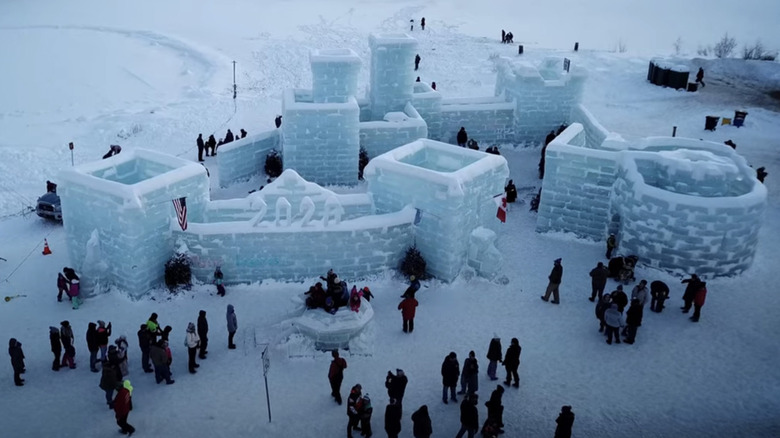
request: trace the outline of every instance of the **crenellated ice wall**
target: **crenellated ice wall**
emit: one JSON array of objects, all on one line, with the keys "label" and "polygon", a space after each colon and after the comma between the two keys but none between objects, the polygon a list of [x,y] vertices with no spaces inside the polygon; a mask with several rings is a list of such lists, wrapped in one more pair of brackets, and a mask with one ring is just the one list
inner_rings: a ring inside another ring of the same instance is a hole
[{"label": "crenellated ice wall", "polygon": [[360,144],[367,152],[370,158],[376,157],[397,147],[402,144],[408,143],[420,138],[426,138],[428,134],[426,123],[411,103],[407,103],[403,112],[395,112],[387,113],[382,121],[361,122],[359,126]]},{"label": "crenellated ice wall", "polygon": [[372,34],[369,38],[369,45],[371,52],[370,81],[368,93],[371,104],[371,120],[383,120],[385,113],[403,111],[406,104],[412,100],[416,74],[413,67],[418,45],[417,40],[405,34]]},{"label": "crenellated ice wall", "polygon": [[378,213],[395,211],[408,205],[415,207],[419,212],[419,217],[414,229],[415,243],[426,260],[428,272],[445,281],[454,280],[467,260],[470,235],[473,230],[481,226],[495,228],[497,223],[494,195],[503,193],[504,184],[509,174],[506,160],[501,156],[470,150],[431,140],[421,139],[393,150],[372,160],[363,172]]},{"label": "crenellated ice wall", "polygon": [[312,95],[314,103],[345,103],[349,98],[357,95],[358,76],[360,71],[362,62],[358,55],[352,49],[324,49],[322,50],[312,50],[310,54],[310,62],[313,78]]},{"label": "crenellated ice wall", "polygon": [[427,125],[428,138],[441,141],[442,125],[441,113],[442,99],[442,95],[437,91],[432,89],[428,84],[420,82],[414,82],[414,93],[412,97],[412,104],[423,119]]},{"label": "crenellated ice wall", "polygon": [[476,140],[483,151],[488,147],[497,143],[512,142],[514,138],[514,117],[515,103],[507,102],[501,97],[479,97],[477,98],[450,98],[442,100],[441,109],[441,140],[453,144],[457,144],[456,137],[460,127],[464,127],[470,139]]},{"label": "crenellated ice wall", "polygon": [[326,185],[340,184],[345,185],[355,185],[358,180],[358,160],[360,143],[359,134],[359,116],[360,110],[354,97],[350,97],[343,103],[315,103],[309,90],[286,90],[283,97],[283,108],[284,122],[281,127],[282,131],[283,163],[285,169],[294,169],[307,180]]},{"label": "crenellated ice wall", "polygon": [[569,72],[563,71],[563,58],[546,58],[539,68],[524,61],[514,61],[507,58],[500,58],[497,62],[498,71],[495,92],[496,96],[504,96],[505,100],[515,102],[514,141],[518,143],[541,144],[550,130],[556,130],[562,124],[569,124],[572,109],[580,102],[587,73],[572,62]]},{"label": "crenellated ice wall", "polygon": [[235,182],[247,179],[263,172],[266,158],[269,152],[273,149],[280,150],[281,130],[275,129],[233,141],[218,148],[217,163],[219,170],[219,181],[220,187],[226,187]]},{"label": "crenellated ice wall", "polygon": [[[108,159],[82,165],[59,173],[58,192],[62,201],[63,220],[70,262],[76,270],[81,272],[85,290],[89,290],[99,275],[103,281],[115,284],[125,289],[132,295],[138,296],[160,283],[164,276],[164,265],[173,252],[170,230],[172,220],[178,228],[172,200],[181,197],[186,197],[189,220],[201,221],[208,200],[209,184],[205,169],[200,164],[152,151],[138,149],[125,152]],[[95,230],[97,233],[99,259],[106,263],[107,272],[90,273],[91,266],[86,266],[87,243]]]}]

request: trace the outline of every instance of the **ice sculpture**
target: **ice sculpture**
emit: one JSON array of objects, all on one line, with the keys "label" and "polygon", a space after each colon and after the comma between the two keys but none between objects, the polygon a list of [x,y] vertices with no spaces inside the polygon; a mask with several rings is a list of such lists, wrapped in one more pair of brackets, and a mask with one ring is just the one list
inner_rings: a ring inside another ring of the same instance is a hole
[{"label": "ice sculpture", "polygon": [[537,231],[568,231],[587,238],[602,240],[611,232],[617,235],[620,253],[638,255],[641,263],[671,272],[709,276],[738,274],[751,266],[767,200],[766,188],[756,180],[755,173],[733,149],[722,144],[683,138],[650,138],[630,143],[604,129],[581,107],[574,116],[581,122],[572,125],[549,145],[546,152],[546,169],[537,223]]}]

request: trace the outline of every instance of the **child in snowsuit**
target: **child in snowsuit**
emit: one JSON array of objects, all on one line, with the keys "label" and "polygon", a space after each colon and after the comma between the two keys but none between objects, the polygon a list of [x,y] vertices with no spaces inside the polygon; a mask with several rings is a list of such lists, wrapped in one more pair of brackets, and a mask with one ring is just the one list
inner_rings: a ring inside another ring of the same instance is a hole
[{"label": "child in snowsuit", "polygon": [[71,300],[73,310],[74,309],[78,309],[81,302],[79,297],[80,293],[80,285],[78,279],[72,279],[70,285],[69,289],[68,294]]},{"label": "child in snowsuit", "polygon": [[361,302],[362,294],[362,289],[359,291],[356,286],[353,286],[352,290],[350,294],[350,309],[355,312],[359,312]]}]

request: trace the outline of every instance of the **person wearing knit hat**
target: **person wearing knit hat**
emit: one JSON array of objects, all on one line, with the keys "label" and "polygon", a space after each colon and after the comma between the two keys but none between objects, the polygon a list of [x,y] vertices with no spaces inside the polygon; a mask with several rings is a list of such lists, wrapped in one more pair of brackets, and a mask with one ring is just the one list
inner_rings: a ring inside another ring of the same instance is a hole
[{"label": "person wearing knit hat", "polygon": [[124,381],[117,384],[117,394],[113,403],[117,425],[120,427],[120,433],[130,436],[137,430],[127,422],[130,410],[132,409],[132,399],[131,399],[133,388],[129,380],[125,379]]}]

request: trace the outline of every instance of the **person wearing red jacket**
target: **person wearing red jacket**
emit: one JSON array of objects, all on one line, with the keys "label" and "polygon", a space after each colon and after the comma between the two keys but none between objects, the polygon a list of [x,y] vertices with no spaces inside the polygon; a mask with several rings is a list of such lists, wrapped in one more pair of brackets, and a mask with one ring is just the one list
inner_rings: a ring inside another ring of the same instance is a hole
[{"label": "person wearing red jacket", "polygon": [[398,309],[401,310],[403,319],[403,332],[408,333],[412,333],[414,326],[414,319],[418,302],[413,296],[408,296],[398,305]]},{"label": "person wearing red jacket", "polygon": [[117,385],[118,391],[114,401],[114,408],[117,425],[121,428],[119,432],[130,436],[137,430],[131,425],[127,421],[129,413],[132,409],[132,401],[131,396],[133,387],[131,385],[129,380],[124,380],[123,382]]},{"label": "person wearing red jacket", "polygon": [[705,282],[701,282],[700,286],[696,292],[693,299],[694,309],[694,315],[689,319],[693,322],[698,322],[700,317],[700,312],[705,302],[707,291]]},{"label": "person wearing red jacket", "polygon": [[333,350],[332,355],[333,359],[330,365],[328,377],[332,390],[331,394],[340,406],[342,403],[342,398],[340,392],[340,390],[344,375],[343,372],[347,367],[347,363],[345,359],[340,357],[338,350]]}]

